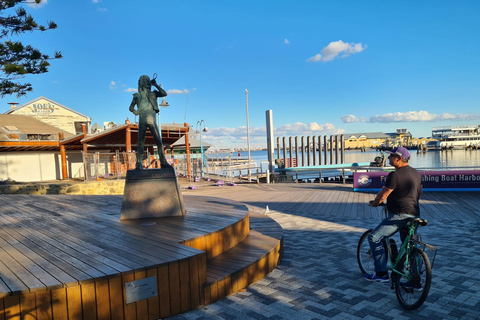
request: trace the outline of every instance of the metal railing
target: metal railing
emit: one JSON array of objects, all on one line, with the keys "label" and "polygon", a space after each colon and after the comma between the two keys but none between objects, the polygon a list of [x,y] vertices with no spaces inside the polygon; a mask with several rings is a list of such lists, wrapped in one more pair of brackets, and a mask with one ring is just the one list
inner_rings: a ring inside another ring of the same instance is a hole
[{"label": "metal railing", "polygon": [[116,179],[125,177],[127,169],[135,168],[136,156],[136,152],[120,152],[118,151],[114,153],[102,153],[98,152],[92,153],[82,153],[83,157],[83,163],[84,179],[87,181],[91,180],[112,179]]},{"label": "metal railing", "polygon": [[[259,166],[253,161],[249,163],[247,158],[235,156],[233,153],[225,154],[205,154],[205,164],[203,161],[203,154],[199,153],[193,154],[181,154],[170,156],[166,155],[167,161],[175,167],[177,174],[189,177],[193,182],[195,178],[216,179],[221,179],[231,183],[244,181],[250,169],[252,179],[258,182],[260,178],[265,177],[266,173],[262,171],[262,165]],[[117,179],[125,177],[127,170],[135,168],[136,160],[136,152],[117,152],[113,153],[103,153],[99,152],[91,153],[83,153],[83,166],[79,171],[83,171],[85,181],[108,179]],[[144,157],[143,168],[160,168],[160,163],[158,157],[150,154],[146,150]]]},{"label": "metal railing", "polygon": [[[255,162],[248,163],[248,159],[244,157],[235,156],[234,153],[209,153],[205,154],[206,163],[203,163],[203,153],[194,153],[196,154],[185,155],[187,154],[174,155],[174,161],[177,174],[181,174],[185,176],[189,176],[193,182],[195,178],[216,179],[222,179],[232,183],[240,181],[243,181],[249,170],[256,173],[253,174],[253,179],[258,181],[264,174],[261,167],[257,166]],[[190,175],[188,169],[190,166]]]}]

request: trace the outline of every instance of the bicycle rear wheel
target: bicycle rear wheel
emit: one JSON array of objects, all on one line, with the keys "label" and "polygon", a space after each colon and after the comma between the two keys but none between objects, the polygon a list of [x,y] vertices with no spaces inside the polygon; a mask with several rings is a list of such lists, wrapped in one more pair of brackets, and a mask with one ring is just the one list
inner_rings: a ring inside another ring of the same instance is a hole
[{"label": "bicycle rear wheel", "polygon": [[405,262],[405,254],[401,259],[399,265],[399,270],[402,274],[396,274],[395,281],[395,290],[397,299],[402,307],[408,310],[413,310],[419,308],[427,298],[431,284],[432,272],[430,262],[425,252],[415,248],[410,252],[409,261]]},{"label": "bicycle rear wheel", "polygon": [[363,274],[372,274],[375,270],[374,262],[372,254],[367,237],[373,231],[370,229],[365,232],[361,237],[358,243],[357,248],[357,261],[360,269]]}]

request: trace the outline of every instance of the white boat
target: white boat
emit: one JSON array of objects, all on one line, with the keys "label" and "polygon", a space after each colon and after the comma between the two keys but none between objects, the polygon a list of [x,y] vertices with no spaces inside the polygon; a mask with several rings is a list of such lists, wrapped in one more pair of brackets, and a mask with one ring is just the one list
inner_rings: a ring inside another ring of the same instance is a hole
[{"label": "white boat", "polygon": [[450,126],[436,127],[432,128],[432,137],[437,140],[436,147],[438,149],[458,149],[473,148],[478,149],[480,146],[480,125],[464,125],[462,126]]}]

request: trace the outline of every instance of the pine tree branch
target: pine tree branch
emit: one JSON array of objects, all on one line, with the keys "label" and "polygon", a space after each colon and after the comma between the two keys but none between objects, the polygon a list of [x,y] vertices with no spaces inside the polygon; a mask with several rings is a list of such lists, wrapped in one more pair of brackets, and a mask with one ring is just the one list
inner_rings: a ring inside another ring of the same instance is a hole
[{"label": "pine tree branch", "polygon": [[[33,90],[31,83],[22,83],[11,81],[22,78],[29,74],[39,74],[47,72],[50,65],[49,60],[62,59],[62,55],[60,51],[56,51],[53,57],[43,53],[29,45],[24,45],[19,41],[6,40],[0,43],[0,71],[3,76],[0,77],[0,96],[15,94],[19,97],[25,95]],[[34,3],[39,4],[43,0],[0,0],[0,39],[15,35],[19,35],[28,31],[44,31],[56,29],[57,25],[52,21],[48,21],[46,26],[38,25],[32,16],[22,7],[14,9],[15,14],[11,14],[6,16],[2,15],[3,11],[13,8],[21,3]]]}]

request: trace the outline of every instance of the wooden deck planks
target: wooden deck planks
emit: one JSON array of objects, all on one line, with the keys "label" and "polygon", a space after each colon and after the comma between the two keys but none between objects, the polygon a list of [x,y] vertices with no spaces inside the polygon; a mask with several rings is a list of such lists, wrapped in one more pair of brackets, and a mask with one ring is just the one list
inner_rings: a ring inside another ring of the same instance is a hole
[{"label": "wooden deck planks", "polygon": [[[102,233],[97,231],[92,239],[85,239],[86,231],[76,227],[74,229],[65,224],[41,222],[27,219],[19,219],[15,224],[36,232],[31,232],[32,236],[40,238],[46,243],[53,245],[70,254],[74,257],[82,256],[82,260],[88,261],[88,264],[95,267],[106,275],[115,273],[122,270],[129,270],[132,269],[100,255],[105,250],[101,247],[108,245],[97,240]],[[104,260],[99,262],[97,259]]]},{"label": "wooden deck planks", "polygon": [[[115,275],[136,270],[137,277],[153,266],[158,267],[159,276],[164,264],[175,278],[168,280],[176,282],[182,274],[181,292],[176,292],[168,285],[168,295],[164,289],[158,299],[174,297],[170,310],[157,307],[162,315],[189,309],[193,305],[197,305],[204,297],[196,293],[192,294],[197,286],[206,281],[206,270],[199,265],[205,262],[205,258],[198,260],[195,256],[202,255],[202,251],[182,245],[177,240],[185,241],[186,237],[197,236],[202,237],[210,232],[220,229],[228,229],[233,224],[241,222],[248,214],[248,210],[237,202],[215,198],[208,198],[205,205],[203,197],[192,197],[191,209],[186,219],[173,219],[151,226],[139,226],[139,221],[122,223],[118,221],[119,214],[107,209],[107,214],[103,213],[98,201],[88,201],[96,197],[30,196],[15,196],[16,206],[0,208],[0,265],[1,271],[0,287],[2,298],[13,293],[39,292],[51,289],[59,296],[68,294],[57,290],[68,285],[71,298],[75,302],[75,294],[81,292],[81,301],[100,295],[108,297],[108,292],[117,292],[122,289],[116,285]],[[128,308],[119,314],[118,308],[86,309],[80,313],[103,318],[110,314],[124,315]],[[53,313],[63,314],[63,309],[57,306]],[[42,201],[41,210],[37,203],[37,199]],[[247,219],[247,224],[241,223],[243,229],[249,224]],[[122,203],[117,201],[117,210]],[[222,238],[222,243],[229,243]],[[112,283],[106,282],[109,277]],[[183,228],[184,232],[177,232]]]},{"label": "wooden deck planks", "polygon": [[[283,230],[275,221],[263,215],[250,213],[250,225],[251,229],[250,233],[246,239],[230,250],[217,257],[210,259],[207,263],[207,280],[209,281],[205,286],[205,294],[208,295],[211,302],[215,301],[241,289],[262,278],[277,265],[280,254],[280,247],[283,240]],[[269,234],[276,235],[272,238]],[[277,257],[275,262],[273,257]]]}]

